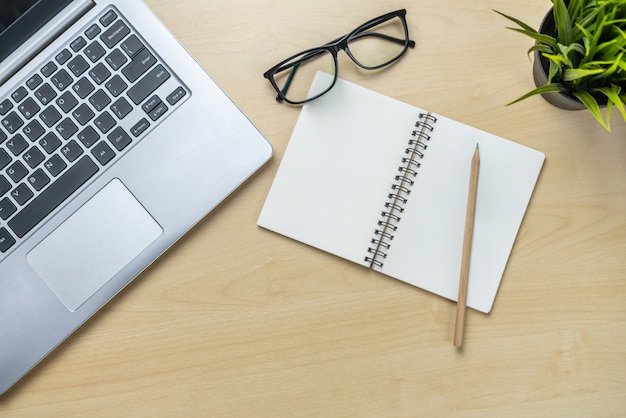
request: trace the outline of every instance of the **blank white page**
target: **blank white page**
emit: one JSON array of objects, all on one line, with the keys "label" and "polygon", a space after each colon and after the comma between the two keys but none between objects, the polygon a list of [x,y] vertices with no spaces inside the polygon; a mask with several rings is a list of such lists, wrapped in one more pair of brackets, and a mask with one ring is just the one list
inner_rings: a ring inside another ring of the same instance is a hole
[{"label": "blank white page", "polygon": [[510,254],[544,160],[542,153],[434,113],[438,119],[409,200],[381,272],[452,300],[457,300],[460,273],[471,160],[477,143],[479,144],[480,162],[468,287],[467,306],[486,313],[491,309]]},{"label": "blank white page", "polygon": [[[367,265],[365,259],[385,198],[389,192],[394,176],[418,117],[419,111],[399,101],[386,97],[374,101],[373,92],[365,89],[353,88],[341,79],[332,90],[320,98],[304,105],[258,221],[259,225],[297,240],[362,265]],[[314,83],[331,76],[319,72]]]}]

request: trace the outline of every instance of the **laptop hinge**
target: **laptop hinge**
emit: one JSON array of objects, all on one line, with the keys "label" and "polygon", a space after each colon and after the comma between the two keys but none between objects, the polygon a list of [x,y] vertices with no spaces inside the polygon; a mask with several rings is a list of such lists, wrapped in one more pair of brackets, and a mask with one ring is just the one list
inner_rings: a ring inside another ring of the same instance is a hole
[{"label": "laptop hinge", "polygon": [[0,67],[0,85],[4,84],[7,80],[48,45],[58,36],[81,17],[90,9],[96,5],[92,0],[75,0],[66,7],[38,31],[26,42],[5,59]]}]

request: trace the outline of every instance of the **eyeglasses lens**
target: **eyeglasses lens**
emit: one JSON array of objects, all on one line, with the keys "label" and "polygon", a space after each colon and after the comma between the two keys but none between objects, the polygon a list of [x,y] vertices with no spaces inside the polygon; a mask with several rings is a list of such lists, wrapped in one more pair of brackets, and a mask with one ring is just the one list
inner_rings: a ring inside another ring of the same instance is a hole
[{"label": "eyeglasses lens", "polygon": [[360,31],[353,34],[348,41],[348,50],[358,64],[368,69],[376,69],[391,63],[403,54],[407,48],[408,41],[404,24],[400,17],[395,17],[372,27],[367,27]]},{"label": "eyeglasses lens", "polygon": [[324,93],[331,87],[331,84],[320,86],[314,90],[310,90],[313,79],[317,71],[323,71],[331,74],[335,74],[335,62],[333,56],[328,50],[320,49],[307,51],[291,60],[280,67],[274,74],[274,79],[279,89],[288,101],[299,103]]}]

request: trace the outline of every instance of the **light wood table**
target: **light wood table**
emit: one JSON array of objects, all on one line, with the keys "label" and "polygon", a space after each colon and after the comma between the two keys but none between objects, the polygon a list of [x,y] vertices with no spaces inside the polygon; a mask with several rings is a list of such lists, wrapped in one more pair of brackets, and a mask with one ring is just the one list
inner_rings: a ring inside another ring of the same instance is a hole
[{"label": "light wood table", "polygon": [[[626,410],[626,124],[614,114],[612,135],[605,132],[587,112],[562,112],[536,97],[507,108],[505,104],[533,88],[528,38],[504,29],[509,23],[491,10],[497,9],[537,25],[551,4],[548,0],[404,1],[317,0],[306,2],[282,0],[264,1],[148,0],[149,5],[273,144],[276,156],[265,168],[9,392],[0,399],[0,416],[402,417],[623,416]],[[347,59],[339,62],[342,77],[382,93],[453,118],[545,152],[546,162],[511,256],[491,315],[468,311],[463,350],[452,347],[456,304],[257,227],[256,221],[296,121],[300,109],[275,103],[271,88],[261,75],[267,68],[295,52],[327,42],[376,16],[405,6],[411,35],[418,45],[395,66],[374,74],[357,72]]]}]

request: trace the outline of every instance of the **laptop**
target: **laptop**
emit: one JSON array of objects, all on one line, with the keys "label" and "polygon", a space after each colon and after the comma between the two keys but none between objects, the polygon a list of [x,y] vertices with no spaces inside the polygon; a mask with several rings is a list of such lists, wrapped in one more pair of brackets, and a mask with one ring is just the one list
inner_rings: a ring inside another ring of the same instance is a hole
[{"label": "laptop", "polygon": [[270,159],[273,148],[141,0],[1,0],[0,11],[0,279],[0,395],[6,391],[193,226]]}]

